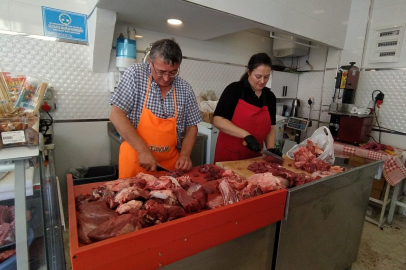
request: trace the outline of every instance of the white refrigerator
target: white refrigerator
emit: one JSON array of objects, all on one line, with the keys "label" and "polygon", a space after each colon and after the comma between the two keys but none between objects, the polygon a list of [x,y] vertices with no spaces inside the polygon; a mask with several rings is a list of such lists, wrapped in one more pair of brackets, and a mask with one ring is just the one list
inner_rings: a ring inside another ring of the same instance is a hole
[{"label": "white refrigerator", "polygon": [[204,122],[200,122],[197,126],[198,126],[198,132],[199,132],[208,136],[206,146],[205,164],[213,164],[214,160],[214,156],[217,139],[219,131],[216,127],[209,123]]}]

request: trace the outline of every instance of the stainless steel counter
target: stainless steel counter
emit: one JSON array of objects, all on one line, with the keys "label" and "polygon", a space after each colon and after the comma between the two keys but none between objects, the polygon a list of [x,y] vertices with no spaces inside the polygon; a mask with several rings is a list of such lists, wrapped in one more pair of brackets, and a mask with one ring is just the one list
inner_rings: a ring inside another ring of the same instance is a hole
[{"label": "stainless steel counter", "polygon": [[379,172],[384,162],[378,161],[332,176],[301,186],[289,189],[286,207],[285,217],[278,225],[276,237],[277,241],[277,253],[274,259],[274,269],[281,270],[298,269],[304,270],[324,269],[322,270],[336,269],[343,270],[351,266],[356,260],[360,243],[366,210],[374,176]]}]

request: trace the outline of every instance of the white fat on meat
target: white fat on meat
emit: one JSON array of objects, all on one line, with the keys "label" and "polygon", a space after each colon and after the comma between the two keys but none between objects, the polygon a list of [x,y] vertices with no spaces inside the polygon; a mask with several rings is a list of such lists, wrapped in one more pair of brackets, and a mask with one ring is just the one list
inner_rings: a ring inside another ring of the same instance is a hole
[{"label": "white fat on meat", "polygon": [[256,174],[252,175],[248,180],[249,183],[253,185],[258,185],[264,194],[271,191],[280,189],[285,188],[281,181],[278,177],[275,177],[272,173],[266,172],[268,173]]},{"label": "white fat on meat", "polygon": [[164,200],[168,198],[169,196],[173,195],[172,191],[168,190],[154,190],[150,192],[151,198],[156,198]]},{"label": "white fat on meat", "polygon": [[141,172],[137,174],[136,177],[137,178],[145,180],[147,183],[156,181],[158,180],[155,176],[148,174],[146,174]]},{"label": "white fat on meat", "polygon": [[116,211],[118,214],[122,214],[130,212],[130,213],[140,209],[141,208],[143,204],[141,201],[132,200],[128,202],[117,207]]}]

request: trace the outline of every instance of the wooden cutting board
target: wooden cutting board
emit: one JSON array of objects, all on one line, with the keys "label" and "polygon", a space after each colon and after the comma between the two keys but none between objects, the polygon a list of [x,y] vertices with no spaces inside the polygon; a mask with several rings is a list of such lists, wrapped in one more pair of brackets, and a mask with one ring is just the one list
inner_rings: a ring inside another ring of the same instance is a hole
[{"label": "wooden cutting board", "polygon": [[[249,165],[253,163],[254,162],[265,162],[265,157],[255,157],[257,158],[247,159],[245,160],[233,161],[217,162],[215,165],[221,168],[225,169],[229,169],[233,170],[236,174],[243,176],[247,178],[248,178],[255,173],[247,169]],[[294,160],[291,159],[284,155],[283,154],[284,163],[281,165],[285,168],[291,171],[298,173],[301,173],[310,174],[306,172],[306,171],[298,169],[297,168],[293,166]],[[293,164],[290,167],[289,164]]]}]

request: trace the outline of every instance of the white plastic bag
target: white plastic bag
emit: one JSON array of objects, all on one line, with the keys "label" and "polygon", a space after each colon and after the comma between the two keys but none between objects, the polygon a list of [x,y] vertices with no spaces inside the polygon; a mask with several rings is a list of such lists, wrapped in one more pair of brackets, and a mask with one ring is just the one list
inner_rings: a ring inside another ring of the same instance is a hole
[{"label": "white plastic bag", "polygon": [[289,158],[294,159],[294,153],[301,147],[306,147],[307,143],[307,140],[311,140],[313,142],[320,148],[324,150],[324,151],[319,157],[318,155],[318,159],[323,160],[323,161],[332,165],[333,164],[335,160],[334,151],[334,141],[329,129],[324,126],[320,126],[312,135],[312,136],[306,139],[299,144],[296,145],[291,148],[286,154]]}]

